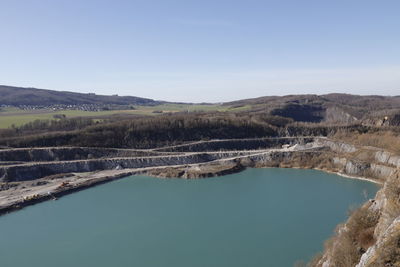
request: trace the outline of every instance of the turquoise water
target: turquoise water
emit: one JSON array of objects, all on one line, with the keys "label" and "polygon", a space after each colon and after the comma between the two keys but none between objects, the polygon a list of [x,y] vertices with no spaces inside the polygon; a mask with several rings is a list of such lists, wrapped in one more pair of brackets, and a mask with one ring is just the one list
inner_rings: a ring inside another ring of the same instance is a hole
[{"label": "turquoise water", "polygon": [[192,180],[151,178],[143,176],[133,176],[66,196],[56,201],[46,202],[0,217],[0,266],[5,267],[37,267],[69,266],[95,267],[124,266],[153,267],[204,267],[269,266],[273,267],[290,266],[297,260],[306,260],[322,249],[323,241],[331,236],[336,225],[345,220],[350,205],[359,204],[365,201],[365,191],[371,198],[378,189],[376,185],[363,181],[348,179],[314,170],[280,169],[249,169],[243,172],[216,178]]}]

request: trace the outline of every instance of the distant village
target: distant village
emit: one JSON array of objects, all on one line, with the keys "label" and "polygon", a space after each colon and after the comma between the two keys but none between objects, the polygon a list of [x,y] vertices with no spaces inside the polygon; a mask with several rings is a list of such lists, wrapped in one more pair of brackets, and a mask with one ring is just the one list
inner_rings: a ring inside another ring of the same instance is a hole
[{"label": "distant village", "polygon": [[52,110],[54,111],[67,110],[93,111],[95,112],[99,111],[114,110],[131,109],[135,109],[135,107],[131,105],[130,106],[126,105],[115,105],[93,104],[85,104],[71,105],[59,104],[55,104],[53,105],[20,105],[16,106],[8,105],[0,105],[0,109],[7,108],[18,108],[22,110],[30,111],[39,110]]}]

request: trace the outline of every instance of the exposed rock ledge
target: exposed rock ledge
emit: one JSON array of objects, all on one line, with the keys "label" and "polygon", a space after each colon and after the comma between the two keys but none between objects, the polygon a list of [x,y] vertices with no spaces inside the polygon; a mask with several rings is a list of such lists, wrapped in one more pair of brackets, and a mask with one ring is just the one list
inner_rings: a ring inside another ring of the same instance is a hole
[{"label": "exposed rock ledge", "polygon": [[338,226],[335,236],[326,242],[324,253],[314,259],[309,266],[323,267],[338,266],[349,267],[347,266],[368,267],[393,267],[400,266],[400,157],[394,154],[374,148],[367,148],[357,149],[358,157],[365,158],[369,158],[371,162],[366,163],[358,162],[353,162],[349,163],[348,159],[335,156],[334,161],[345,167],[347,173],[363,173],[366,177],[380,176],[384,186],[378,191],[375,198],[370,200],[357,210],[355,210],[346,222]]},{"label": "exposed rock ledge", "polygon": [[338,227],[336,235],[326,242],[326,247],[324,252],[321,256],[316,258],[310,265],[319,267],[340,266],[374,267],[383,266],[400,266],[400,200],[399,196],[400,192],[400,170],[396,170],[386,181],[383,187],[378,192],[375,199],[369,201],[353,213],[346,222]]}]

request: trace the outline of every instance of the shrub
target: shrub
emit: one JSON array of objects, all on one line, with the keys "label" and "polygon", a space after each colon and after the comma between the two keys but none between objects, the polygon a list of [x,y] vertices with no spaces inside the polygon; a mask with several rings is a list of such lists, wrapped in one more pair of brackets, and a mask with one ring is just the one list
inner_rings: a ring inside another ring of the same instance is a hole
[{"label": "shrub", "polygon": [[[350,217],[345,225],[339,225],[336,231],[336,235],[325,243],[325,253],[329,254],[331,259],[331,266],[352,267],[358,263],[363,253],[371,246],[375,243],[374,235],[374,230],[378,222],[380,214],[376,211],[369,209],[370,203],[352,211]],[[309,265],[317,267],[318,265],[318,261],[314,261]]]}]

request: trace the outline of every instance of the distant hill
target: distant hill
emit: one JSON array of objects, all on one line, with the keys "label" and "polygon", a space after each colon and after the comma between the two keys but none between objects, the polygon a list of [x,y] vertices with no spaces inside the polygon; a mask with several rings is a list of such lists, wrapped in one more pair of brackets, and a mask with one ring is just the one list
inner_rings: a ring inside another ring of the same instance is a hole
[{"label": "distant hill", "polygon": [[357,121],[373,121],[377,119],[381,120],[385,117],[400,113],[400,96],[385,96],[373,95],[365,96],[334,93],[336,94],[316,95],[298,95],[276,96],[269,96],[224,103],[224,105],[238,107],[250,106],[250,112],[266,113],[291,118],[295,121],[312,122],[322,122],[322,121],[334,123],[338,122],[343,123],[351,123]]},{"label": "distant hill", "polygon": [[26,88],[0,85],[0,105],[5,105],[20,106],[24,105],[37,106],[64,105],[81,105],[85,104],[98,105],[156,105],[161,102],[150,99],[131,96],[112,96],[98,95],[91,93],[87,94],[61,91],[59,91],[31,88]]},{"label": "distant hill", "polygon": [[[298,122],[312,122],[316,123],[321,122],[347,124],[356,122],[360,123],[378,125],[400,125],[400,96],[386,96],[372,95],[366,96],[332,93],[334,94],[316,95],[311,94],[303,95],[267,96],[257,98],[247,99],[223,103],[222,107],[226,107],[228,111],[261,115],[286,117]],[[35,106],[70,105],[119,105],[124,106],[129,105],[152,106],[158,105],[166,102],[131,96],[112,96],[98,95],[91,93],[87,94],[30,88],[25,88],[0,85],[0,105],[24,106],[22,105]]]}]

